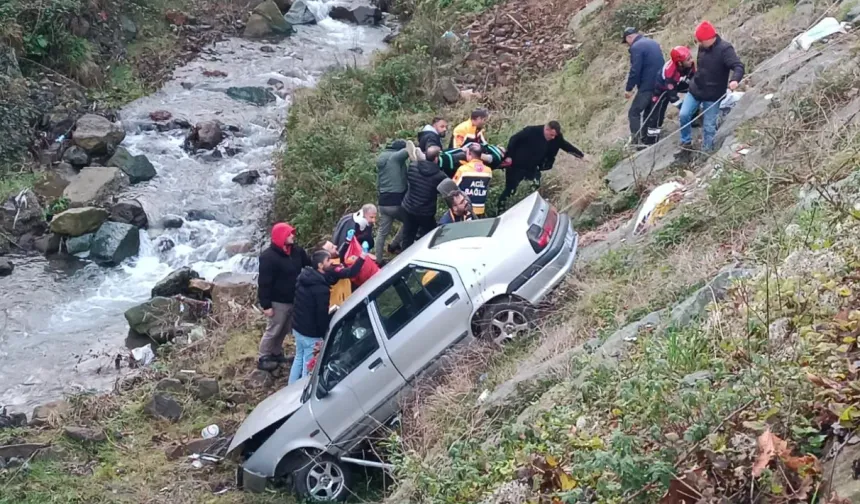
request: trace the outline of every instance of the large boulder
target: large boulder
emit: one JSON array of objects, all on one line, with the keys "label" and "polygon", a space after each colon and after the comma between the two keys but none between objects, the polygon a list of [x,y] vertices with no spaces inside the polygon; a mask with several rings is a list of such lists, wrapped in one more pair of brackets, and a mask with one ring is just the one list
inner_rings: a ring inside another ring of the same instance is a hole
[{"label": "large boulder", "polygon": [[170,273],[156,284],[151,291],[152,298],[159,297],[169,297],[180,294],[185,295],[190,295],[190,280],[200,278],[199,274],[189,267],[184,267]]},{"label": "large boulder", "polygon": [[65,189],[77,175],[77,171],[68,163],[60,163],[56,169],[45,172],[42,179],[37,182],[33,187],[33,191],[43,199],[49,201],[61,198]]},{"label": "large boulder", "polygon": [[109,221],[104,223],[98,230],[93,238],[90,251],[90,258],[97,262],[109,265],[117,265],[127,258],[132,257],[138,254],[140,245],[140,233],[137,227],[127,224]]},{"label": "large boulder", "polygon": [[378,25],[382,19],[382,13],[380,9],[368,6],[359,6],[350,8],[341,6],[335,6],[330,9],[329,16],[333,19],[349,22],[354,24],[371,26]]},{"label": "large boulder", "polygon": [[157,297],[127,310],[124,315],[133,333],[150,338],[159,343],[165,343],[174,337],[177,333],[189,328],[202,317],[208,314],[209,306],[207,302],[188,299],[180,297]]},{"label": "large boulder", "polygon": [[23,190],[9,197],[0,209],[0,228],[7,234],[13,236],[20,236],[27,233],[37,233],[43,231],[46,227],[43,210],[35,193],[30,190]]},{"label": "large boulder", "polygon": [[145,211],[139,200],[128,200],[118,202],[111,207],[109,220],[132,225],[141,229],[146,229],[148,226],[148,219]]},{"label": "large boulder", "polygon": [[0,277],[8,276],[11,275],[14,269],[14,264],[8,259],[0,258]]},{"label": "large boulder", "polygon": [[82,442],[102,442],[107,439],[106,435],[102,429],[76,426],[64,426],[64,434],[71,439]]},{"label": "large boulder", "polygon": [[304,0],[295,0],[287,13],[284,17],[286,22],[292,25],[311,24],[316,24],[316,18],[313,13],[309,8]]},{"label": "large boulder", "polygon": [[176,422],[181,418],[183,411],[181,405],[175,400],[167,395],[155,394],[149,402],[144,408],[144,411],[153,418],[167,420],[172,422]]},{"label": "large boulder", "polygon": [[250,38],[259,38],[274,35],[286,36],[292,34],[293,30],[292,26],[286,20],[277,4],[273,0],[268,0],[259,4],[253,11],[246,24],[243,36]]},{"label": "large boulder", "polygon": [[119,168],[127,175],[131,184],[133,184],[149,180],[155,177],[157,173],[154,167],[145,155],[132,155],[123,147],[118,147],[113,155],[108,161],[107,165]]},{"label": "large boulder", "polygon": [[237,273],[222,273],[213,278],[212,296],[213,304],[216,310],[226,309],[232,303],[241,306],[248,306],[253,305],[256,301],[256,292],[257,284],[253,275]]},{"label": "large boulder", "polygon": [[31,426],[57,425],[63,418],[71,412],[71,405],[67,402],[62,400],[58,400],[38,406],[34,409],[30,423]]},{"label": "large boulder", "polygon": [[265,105],[276,100],[275,96],[268,88],[248,86],[249,87],[229,87],[226,91],[227,95],[236,100],[242,101],[259,106]]},{"label": "large boulder", "polygon": [[68,254],[73,255],[84,253],[89,251],[91,247],[94,233],[90,233],[82,235],[68,238],[65,243],[66,251]]},{"label": "large boulder", "polygon": [[93,207],[82,207],[69,209],[54,216],[49,227],[53,233],[72,237],[79,236],[96,231],[108,219],[108,212],[104,209]]},{"label": "large boulder", "polygon": [[233,178],[232,181],[244,186],[254,184],[260,177],[260,173],[256,170],[247,170],[240,173]]},{"label": "large boulder", "polygon": [[125,132],[120,122],[114,123],[101,116],[91,114],[87,114],[78,119],[75,129],[72,136],[74,143],[82,148],[89,154],[105,154],[120,144],[125,137]]},{"label": "large boulder", "polygon": [[34,237],[32,243],[32,248],[44,255],[50,255],[59,252],[60,245],[62,240],[62,236],[52,233],[47,233],[41,236]]},{"label": "large boulder", "polygon": [[91,205],[101,205],[109,202],[111,198],[129,184],[128,176],[117,167],[89,167],[83,169],[71,182],[65,189],[63,193],[64,197],[68,199],[70,207],[79,207]]},{"label": "large boulder", "polygon": [[191,129],[185,139],[185,148],[192,151],[199,149],[213,149],[224,139],[224,132],[222,131],[220,122],[213,120],[199,123]]}]

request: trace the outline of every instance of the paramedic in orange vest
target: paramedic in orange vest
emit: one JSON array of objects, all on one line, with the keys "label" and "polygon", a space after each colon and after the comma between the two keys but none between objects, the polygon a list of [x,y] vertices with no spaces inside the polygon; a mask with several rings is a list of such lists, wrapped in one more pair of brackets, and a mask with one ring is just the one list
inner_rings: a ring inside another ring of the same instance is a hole
[{"label": "paramedic in orange vest", "polygon": [[466,150],[466,162],[458,169],[453,178],[453,180],[458,186],[460,190],[466,194],[471,202],[473,212],[475,216],[479,217],[483,215],[485,211],[485,205],[489,191],[490,184],[492,177],[492,170],[481,160],[482,149],[479,144],[473,143],[468,146]]},{"label": "paramedic in orange vest", "polygon": [[489,113],[484,109],[476,109],[471,114],[471,118],[455,127],[453,133],[449,147],[449,149],[457,149],[462,147],[469,142],[474,142],[480,144],[487,144],[483,129],[488,119]]}]

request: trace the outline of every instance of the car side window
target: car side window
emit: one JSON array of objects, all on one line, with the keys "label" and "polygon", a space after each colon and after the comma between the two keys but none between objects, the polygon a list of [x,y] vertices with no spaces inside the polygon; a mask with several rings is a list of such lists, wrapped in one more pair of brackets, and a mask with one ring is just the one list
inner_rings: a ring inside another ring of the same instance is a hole
[{"label": "car side window", "polygon": [[392,281],[383,289],[372,296],[388,339],[390,339],[444,293],[453,287],[453,278],[449,272],[414,265],[410,265],[393,277]]},{"label": "car side window", "polygon": [[379,349],[379,344],[370,320],[366,305],[363,305],[342,318],[331,332],[321,360],[320,369],[320,383],[325,389],[330,391],[375,352]]}]

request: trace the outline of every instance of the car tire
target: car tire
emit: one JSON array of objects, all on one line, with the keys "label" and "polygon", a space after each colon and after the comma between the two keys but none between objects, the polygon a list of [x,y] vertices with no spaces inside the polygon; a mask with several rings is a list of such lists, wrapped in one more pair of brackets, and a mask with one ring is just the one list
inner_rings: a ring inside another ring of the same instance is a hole
[{"label": "car tire", "polygon": [[536,326],[537,310],[527,302],[510,297],[503,300],[489,304],[484,309],[479,322],[479,330],[482,338],[500,345],[512,340],[521,338]]},{"label": "car tire", "polygon": [[350,488],[353,482],[351,472],[345,463],[326,453],[316,455],[302,454],[303,461],[293,473],[293,482],[296,493],[302,498],[317,502],[344,502],[351,493]]}]

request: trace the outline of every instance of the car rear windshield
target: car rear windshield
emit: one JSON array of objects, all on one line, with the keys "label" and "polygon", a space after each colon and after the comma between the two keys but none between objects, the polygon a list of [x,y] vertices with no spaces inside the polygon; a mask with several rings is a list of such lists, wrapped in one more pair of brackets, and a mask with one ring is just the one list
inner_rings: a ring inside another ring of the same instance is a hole
[{"label": "car rear windshield", "polygon": [[499,219],[482,219],[444,225],[438,228],[435,235],[430,244],[430,248],[452,241],[463,238],[484,237],[491,237],[497,226]]}]

